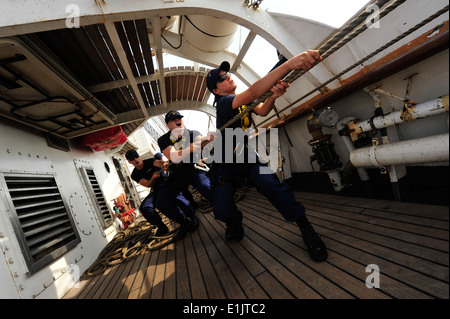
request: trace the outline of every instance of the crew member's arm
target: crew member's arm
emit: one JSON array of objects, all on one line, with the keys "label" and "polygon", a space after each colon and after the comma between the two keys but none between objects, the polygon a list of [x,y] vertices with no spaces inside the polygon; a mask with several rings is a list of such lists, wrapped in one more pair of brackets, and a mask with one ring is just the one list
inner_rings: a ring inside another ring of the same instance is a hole
[{"label": "crew member's arm", "polygon": [[168,171],[169,165],[168,159],[163,155],[162,159],[160,160],[156,160],[153,165],[160,168],[164,171]]},{"label": "crew member's arm", "polygon": [[160,172],[155,172],[152,176],[150,180],[143,178],[139,181],[139,184],[145,187],[147,187],[149,188],[153,186],[158,178],[160,177]]},{"label": "crew member's arm", "polygon": [[154,166],[161,168],[163,168],[165,163],[167,162],[163,160],[155,160],[153,163]]},{"label": "crew member's arm", "polygon": [[201,137],[201,147],[203,148],[214,140],[215,137],[214,134],[209,132],[208,135],[209,136]]},{"label": "crew member's arm", "polygon": [[299,69],[308,70],[321,60],[319,52],[315,50],[308,50],[290,59],[262,78],[257,81],[246,90],[235,97],[233,101],[233,110],[243,105],[247,105],[263,96],[266,92],[272,89],[282,77],[291,71]]},{"label": "crew member's arm", "polygon": [[273,95],[268,98],[264,103],[261,103],[253,109],[254,112],[260,116],[264,117],[268,115],[273,108],[275,104],[276,99],[286,93],[286,91],[289,86],[289,84],[285,82],[279,81],[278,81],[276,85],[272,87],[271,91],[273,92]]}]

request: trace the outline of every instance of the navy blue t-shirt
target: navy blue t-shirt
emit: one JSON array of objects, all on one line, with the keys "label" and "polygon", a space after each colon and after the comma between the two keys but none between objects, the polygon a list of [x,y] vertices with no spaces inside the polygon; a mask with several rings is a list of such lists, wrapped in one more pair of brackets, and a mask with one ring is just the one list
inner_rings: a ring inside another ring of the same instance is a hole
[{"label": "navy blue t-shirt", "polygon": [[[219,129],[236,116],[240,113],[239,108],[233,109],[233,101],[236,95],[232,94],[226,96],[218,97],[216,107],[216,125],[217,129]],[[243,146],[236,142],[236,139],[233,140],[233,149],[226,149],[225,133],[225,129],[222,133],[222,162],[226,162],[226,157],[225,152],[232,152],[234,151],[233,162],[238,162],[235,157],[240,154],[240,150],[246,153],[242,157],[245,163],[247,162],[249,153],[247,147],[248,142],[248,138],[246,136],[245,138]],[[238,128],[242,128],[241,120],[237,120],[227,128],[235,129]],[[249,121],[251,121],[251,112],[248,113],[249,117]]]},{"label": "navy blue t-shirt", "polygon": [[[140,170],[136,168],[134,168],[132,173],[131,174],[131,178],[138,183],[142,178],[149,180],[151,179],[154,173],[161,170],[161,168],[154,166],[155,158],[151,158],[149,159],[143,160],[144,167]],[[154,189],[158,188],[162,181],[162,177],[155,181],[157,182],[151,187]]]},{"label": "navy blue t-shirt", "polygon": [[[217,100],[216,111],[216,126],[218,130],[230,120],[240,113],[238,109],[233,109],[232,106],[233,101],[235,97],[235,95],[229,95],[221,97]],[[239,121],[237,121],[232,125],[230,126],[233,128],[240,127]]]}]

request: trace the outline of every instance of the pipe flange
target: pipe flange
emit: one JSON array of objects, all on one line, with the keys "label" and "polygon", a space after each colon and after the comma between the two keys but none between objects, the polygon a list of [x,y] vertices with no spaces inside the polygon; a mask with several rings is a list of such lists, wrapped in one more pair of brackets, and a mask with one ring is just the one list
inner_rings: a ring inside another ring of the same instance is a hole
[{"label": "pipe flange", "polygon": [[384,168],[385,168],[384,166],[377,161],[376,153],[376,149],[380,146],[377,144],[373,146],[372,146],[369,151],[369,158],[371,162],[375,167]]}]

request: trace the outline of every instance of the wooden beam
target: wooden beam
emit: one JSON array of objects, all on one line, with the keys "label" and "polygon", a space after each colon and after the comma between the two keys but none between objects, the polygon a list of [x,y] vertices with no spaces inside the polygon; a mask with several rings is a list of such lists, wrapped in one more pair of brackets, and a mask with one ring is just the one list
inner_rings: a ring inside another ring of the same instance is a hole
[{"label": "wooden beam", "polygon": [[162,38],[161,31],[160,16],[151,16],[152,32],[152,37],[149,37],[149,40],[153,45],[155,52],[158,66],[159,76],[159,83],[160,91],[161,95],[162,105],[164,105],[166,109],[168,108],[167,103],[167,98],[165,81],[164,64],[162,54],[162,42],[161,44]]},{"label": "wooden beam", "polygon": [[[93,85],[88,88],[91,93],[95,93],[114,89],[123,87],[128,86],[130,85],[130,81],[127,79],[122,79],[124,80],[119,80],[102,83],[97,84]],[[158,77],[155,73],[150,75],[146,75],[134,78],[136,79],[136,83],[139,84],[154,81],[158,79]]]},{"label": "wooden beam", "polygon": [[132,87],[134,94],[145,117],[147,118],[149,117],[146,106],[138,88],[136,79],[134,76],[130,66],[127,59],[126,54],[123,48],[117,31],[113,22],[108,22],[104,24],[115,49],[123,68],[125,72],[131,87]]},{"label": "wooden beam", "polygon": [[[216,109],[212,106],[202,101],[183,100],[185,101],[168,102],[167,107],[161,104],[147,108],[147,112],[150,117],[156,116],[167,113],[167,109],[174,110],[192,110],[201,111],[215,117],[216,115]],[[115,125],[124,124],[144,119],[141,112],[137,110],[117,114],[117,119]]]},{"label": "wooden beam", "polygon": [[251,31],[248,35],[239,53],[230,70],[231,73],[236,73],[237,70],[241,64],[244,58],[253,42],[257,35],[255,32]]}]

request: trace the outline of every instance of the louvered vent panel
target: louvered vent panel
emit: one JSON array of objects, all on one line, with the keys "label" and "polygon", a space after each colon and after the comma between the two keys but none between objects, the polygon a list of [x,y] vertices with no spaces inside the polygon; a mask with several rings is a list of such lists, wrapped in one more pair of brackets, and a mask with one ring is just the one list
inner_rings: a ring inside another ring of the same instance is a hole
[{"label": "louvered vent panel", "polygon": [[108,206],[96,177],[93,170],[91,169],[86,169],[86,173],[93,190],[96,202],[97,202],[100,212],[101,217],[105,224],[105,227],[109,227],[113,223],[113,219],[109,210]]},{"label": "louvered vent panel", "polygon": [[61,196],[55,180],[52,175],[39,176],[18,174],[16,175],[4,175],[5,181],[16,215],[15,226],[26,254],[26,257],[30,267],[31,272],[41,268],[67,251],[76,245],[80,240],[64,202]]}]

